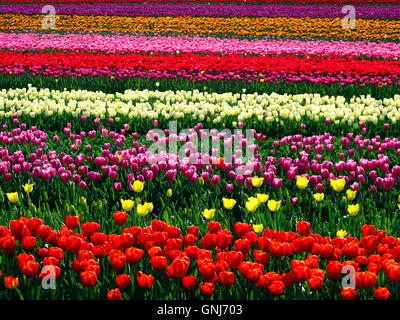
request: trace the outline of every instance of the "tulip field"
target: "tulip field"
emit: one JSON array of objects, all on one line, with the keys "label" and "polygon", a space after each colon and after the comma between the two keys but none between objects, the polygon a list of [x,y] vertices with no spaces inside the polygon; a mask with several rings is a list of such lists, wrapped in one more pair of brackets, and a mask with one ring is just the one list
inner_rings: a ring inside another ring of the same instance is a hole
[{"label": "tulip field", "polygon": [[[389,300],[400,299],[400,123],[400,2],[396,0],[122,0],[0,0],[0,300]],[[344,6],[355,9],[355,29],[343,26]],[[54,13],[42,12],[50,6]]]}]

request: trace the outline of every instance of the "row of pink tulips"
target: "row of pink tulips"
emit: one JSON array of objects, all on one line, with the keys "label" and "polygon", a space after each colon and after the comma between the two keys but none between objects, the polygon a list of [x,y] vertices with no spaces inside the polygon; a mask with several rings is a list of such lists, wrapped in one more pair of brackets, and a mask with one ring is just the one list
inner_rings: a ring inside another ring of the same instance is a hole
[{"label": "row of pink tulips", "polygon": [[[253,130],[256,143],[251,145],[244,135],[237,136],[240,148],[234,150],[231,163],[225,163],[214,155],[199,153],[193,142],[196,136],[204,134],[201,124],[192,129],[190,134],[170,134],[167,129],[162,137],[151,130],[146,137],[155,144],[168,145],[174,140],[185,146],[185,157],[180,158],[173,154],[151,154],[145,145],[140,145],[138,133],[130,131],[129,124],[125,124],[119,133],[100,126],[100,120],[96,118],[93,130],[86,132],[74,133],[72,125],[68,124],[63,130],[64,137],[48,137],[47,133],[35,127],[28,129],[25,124],[13,123],[18,126],[10,130],[4,125],[0,134],[0,173],[7,183],[24,172],[35,179],[49,179],[58,178],[65,182],[74,183],[85,189],[88,181],[100,181],[102,177],[113,181],[115,190],[120,190],[122,186],[118,179],[119,172],[124,171],[129,173],[128,182],[152,180],[158,175],[163,175],[169,181],[175,180],[178,174],[196,183],[200,177],[205,182],[215,186],[221,182],[220,177],[226,176],[228,183],[226,187],[227,191],[232,191],[234,185],[245,185],[252,187],[252,176],[264,177],[262,183],[271,185],[276,189],[282,188],[284,179],[286,184],[300,176],[307,177],[318,192],[324,192],[325,182],[343,177],[354,191],[361,184],[370,184],[370,190],[373,194],[380,189],[389,192],[400,179],[400,165],[390,165],[390,161],[400,156],[400,141],[396,138],[383,138],[376,136],[370,139],[350,133],[340,139],[340,144],[335,143],[335,137],[329,133],[306,137],[301,135],[287,136],[275,141],[270,155],[263,158],[257,151],[260,143],[268,143],[267,137]],[[245,165],[240,157],[243,145],[255,151],[254,158]],[[104,144],[99,154],[94,155],[90,143],[94,138],[103,140]],[[233,139],[215,131],[210,133],[213,140],[224,140],[224,144],[233,144]],[[61,143],[60,139],[69,144],[69,148],[60,153],[45,150]],[[21,151],[9,152],[13,145],[31,145],[32,153],[25,153]],[[134,140],[130,149],[123,146],[130,134]],[[110,143],[115,143],[118,151],[111,153]],[[361,122],[362,132],[366,133],[365,123]],[[363,157],[355,154],[363,151],[368,151]],[[385,129],[389,128],[389,124],[385,124]],[[340,157],[333,156],[336,152]]]},{"label": "row of pink tulips", "polygon": [[256,40],[224,39],[194,36],[168,37],[158,36],[154,37],[123,35],[79,34],[48,34],[44,35],[37,33],[0,33],[0,50],[6,50],[19,51],[51,49],[56,50],[87,51],[102,51],[110,53],[125,52],[159,52],[172,53],[176,52],[187,53],[211,53],[234,54],[267,55],[330,55],[363,57],[381,57],[387,59],[395,59],[400,56],[400,43],[383,42],[378,43],[363,41],[352,42],[344,41],[316,41],[284,40]]}]

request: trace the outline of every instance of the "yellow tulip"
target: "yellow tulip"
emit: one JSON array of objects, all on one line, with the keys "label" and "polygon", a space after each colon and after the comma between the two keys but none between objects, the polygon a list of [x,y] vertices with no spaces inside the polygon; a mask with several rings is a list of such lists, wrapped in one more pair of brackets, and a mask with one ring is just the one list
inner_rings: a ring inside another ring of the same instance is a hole
[{"label": "yellow tulip", "polygon": [[336,234],[336,237],[342,238],[346,237],[347,233],[346,231],[341,229],[342,230],[338,230]]},{"label": "yellow tulip", "polygon": [[317,194],[313,194],[314,199],[318,202],[320,202],[324,200],[324,193],[315,193]]},{"label": "yellow tulip", "polygon": [[145,205],[139,204],[138,203],[136,210],[138,216],[146,216],[148,214],[148,210]]},{"label": "yellow tulip", "polygon": [[169,199],[172,195],[172,189],[168,189],[166,194]]},{"label": "yellow tulip", "polygon": [[142,182],[139,180],[135,180],[133,184],[133,186],[134,192],[139,193],[143,191],[144,187],[144,182]]},{"label": "yellow tulip", "polygon": [[18,200],[18,192],[13,192],[15,193],[6,193],[6,195],[10,203],[16,203]]},{"label": "yellow tulip", "polygon": [[306,188],[307,188],[307,187],[309,183],[309,179],[306,177],[304,177],[298,176],[296,181],[296,185],[298,188],[298,189],[302,190]]},{"label": "yellow tulip", "polygon": [[23,188],[25,192],[30,193],[34,190],[33,189],[34,184],[27,184],[23,185]]},{"label": "yellow tulip", "polygon": [[399,209],[400,211],[400,203],[397,204]]},{"label": "yellow tulip", "polygon": [[400,203],[400,194],[399,194],[397,202]]},{"label": "yellow tulip", "polygon": [[269,195],[267,194],[258,194],[260,193],[256,194],[257,199],[261,202],[259,203],[264,203],[269,199]]},{"label": "yellow tulip", "polygon": [[222,198],[223,206],[226,210],[232,210],[236,203],[236,200],[234,199]]},{"label": "yellow tulip", "polygon": [[128,200],[120,199],[123,210],[127,212],[131,211],[134,206],[134,201],[129,199]]},{"label": "yellow tulip", "polygon": [[258,225],[253,225],[253,231],[256,233],[261,233],[263,230],[263,224],[256,224]]},{"label": "yellow tulip", "polygon": [[330,180],[330,184],[333,189],[337,192],[339,192],[343,191],[344,187],[345,187],[346,183],[345,179],[342,178],[342,179],[333,180],[333,179]]},{"label": "yellow tulip", "polygon": [[349,205],[347,210],[350,216],[356,216],[358,214],[359,210],[359,204],[355,204],[357,205]]},{"label": "yellow tulip", "polygon": [[281,201],[269,200],[267,204],[268,207],[271,212],[275,212],[279,210],[281,203]]},{"label": "yellow tulip", "polygon": [[154,207],[153,203],[151,202],[145,202],[144,205],[146,209],[148,212],[149,213],[151,213],[153,211]]},{"label": "yellow tulip", "polygon": [[80,202],[79,200],[80,205],[85,206],[87,203],[86,198],[82,196],[80,198]]},{"label": "yellow tulip", "polygon": [[259,187],[263,184],[264,178],[253,177],[251,178],[252,186],[257,188]]},{"label": "yellow tulip", "polygon": [[203,177],[199,177],[197,181],[199,185],[204,185],[204,181]]},{"label": "yellow tulip", "polygon": [[214,209],[205,209],[202,213],[203,216],[208,220],[213,219],[215,215],[215,211],[217,210]]},{"label": "yellow tulip", "polygon": [[256,198],[251,196],[245,204],[246,209],[251,213],[254,213],[256,211],[260,204],[260,201]]},{"label": "yellow tulip", "polygon": [[351,201],[355,199],[357,192],[357,190],[354,191],[350,189],[349,189],[347,190],[346,191],[347,199]]}]

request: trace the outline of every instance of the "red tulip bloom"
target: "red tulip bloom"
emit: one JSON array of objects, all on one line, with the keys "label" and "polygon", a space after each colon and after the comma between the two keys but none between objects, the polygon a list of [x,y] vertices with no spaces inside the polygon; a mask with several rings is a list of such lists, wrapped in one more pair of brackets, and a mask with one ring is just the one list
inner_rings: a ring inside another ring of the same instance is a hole
[{"label": "red tulip bloom", "polygon": [[196,246],[188,246],[187,248],[186,246],[184,251],[187,256],[191,259],[195,259],[197,256],[197,252],[198,254],[199,248]]},{"label": "red tulip bloom", "polygon": [[252,231],[252,226],[248,224],[244,223],[236,223],[234,227],[235,234],[239,237],[243,237],[246,233]]},{"label": "red tulip bloom", "polygon": [[203,249],[210,250],[215,249],[215,248],[217,245],[217,235],[215,234],[207,233],[209,234],[205,234],[203,238],[201,240],[201,246]]},{"label": "red tulip bloom", "polygon": [[29,255],[25,253],[22,253],[18,255],[17,260],[19,266],[22,270],[22,268],[28,261],[35,261],[35,259],[33,255]]},{"label": "red tulip bloom", "polygon": [[267,289],[271,281],[271,277],[269,273],[261,275],[257,283],[257,286],[262,290],[263,290]]},{"label": "red tulip bloom", "polygon": [[187,234],[184,239],[184,247],[186,248],[188,246],[193,246],[195,245],[197,241],[197,237],[192,234]]},{"label": "red tulip bloom", "polygon": [[186,276],[182,278],[182,284],[185,289],[189,291],[193,290],[196,287],[197,283],[197,277],[193,276]]},{"label": "red tulip bloom", "polygon": [[37,251],[38,255],[40,258],[44,258],[44,257],[48,256],[48,249],[46,248],[39,248]]},{"label": "red tulip bloom", "polygon": [[215,265],[212,263],[204,263],[199,267],[199,271],[205,281],[209,281],[209,280],[213,279],[214,275],[215,275],[216,271]]},{"label": "red tulip bloom", "polygon": [[297,233],[301,236],[308,236],[310,232],[311,226],[311,224],[305,221],[301,221],[297,223]]},{"label": "red tulip bloom", "polygon": [[64,251],[61,248],[57,247],[51,247],[50,249],[49,247],[48,256],[50,257],[54,257],[60,260],[62,260],[64,255]]},{"label": "red tulip bloom", "polygon": [[19,220],[11,220],[9,224],[10,226],[10,230],[13,236],[18,240],[25,236],[29,236],[32,234],[31,233],[28,227],[23,221]]},{"label": "red tulip bloom", "polygon": [[345,244],[343,248],[343,253],[346,257],[350,259],[354,258],[358,255],[358,251],[359,247],[358,243],[353,242],[349,242]]},{"label": "red tulip bloom", "polygon": [[356,287],[362,289],[370,288],[374,287],[377,281],[377,276],[376,274],[372,272],[367,271],[365,272],[356,272]]},{"label": "red tulip bloom", "polygon": [[222,227],[221,229],[221,224],[217,222],[213,221],[210,221],[208,224],[208,229],[210,234],[216,234],[220,231],[221,231]]},{"label": "red tulip bloom", "polygon": [[203,284],[200,284],[200,287],[199,285],[201,295],[205,298],[208,298],[212,296],[214,292],[214,283],[207,282]]},{"label": "red tulip bloom", "polygon": [[125,267],[127,259],[125,255],[116,253],[117,254],[112,254],[110,257],[110,264],[113,269],[118,270],[123,270]]},{"label": "red tulip bloom", "polygon": [[139,285],[141,288],[150,289],[152,286],[154,281],[154,277],[152,275],[148,275],[144,274],[140,271],[138,271],[136,275],[137,280]]},{"label": "red tulip bloom", "polygon": [[357,297],[358,291],[350,287],[346,287],[341,290],[341,295],[344,300],[355,300]]},{"label": "red tulip bloom", "polygon": [[295,282],[295,277],[292,273],[288,272],[281,275],[281,280],[284,282],[285,288],[288,288],[293,286]]},{"label": "red tulip bloom", "polygon": [[100,225],[94,222],[88,222],[86,223],[81,225],[82,233],[85,237],[89,237],[96,232],[99,232],[100,230]]},{"label": "red tulip bloom", "polygon": [[27,261],[21,269],[24,275],[28,278],[32,278],[36,276],[38,274],[39,270],[39,264],[33,261]]},{"label": "red tulip bloom", "polygon": [[5,255],[10,256],[14,255],[15,252],[16,242],[14,237],[10,235],[3,236],[5,237],[0,238],[0,246]]},{"label": "red tulip bloom", "polygon": [[115,213],[114,211],[113,217],[115,224],[119,226],[123,226],[126,222],[128,217],[128,214],[125,212],[120,211],[116,211]]},{"label": "red tulip bloom", "polygon": [[43,223],[42,219],[37,218],[34,218],[30,219],[26,222],[29,229],[33,235],[37,233],[36,232],[39,226],[43,224]]},{"label": "red tulip bloom", "polygon": [[235,274],[232,272],[224,271],[219,274],[219,280],[222,286],[227,287],[229,287],[233,285],[235,281]]},{"label": "red tulip bloom", "polygon": [[222,250],[226,250],[232,242],[233,238],[232,234],[228,231],[226,230],[222,230],[224,231],[219,231],[217,234],[216,244],[218,248]]},{"label": "red tulip bloom", "polygon": [[190,262],[191,261],[187,258],[188,257],[184,258],[177,257],[167,268],[167,272],[170,278],[175,278],[183,277],[187,274]]},{"label": "red tulip bloom", "polygon": [[140,262],[143,257],[144,253],[144,251],[143,250],[138,248],[130,247],[125,250],[126,259],[128,263],[132,264],[136,264]]},{"label": "red tulip bloom", "polygon": [[283,282],[281,281],[272,281],[268,287],[268,289],[269,291],[272,296],[279,296],[283,294],[285,289],[285,286]]},{"label": "red tulip bloom", "polygon": [[376,290],[375,288],[374,295],[376,300],[388,300],[390,293],[387,288],[379,287]]},{"label": "red tulip bloom", "polygon": [[364,237],[363,237],[361,241],[361,246],[366,249],[368,253],[372,253],[375,252],[378,246],[378,238],[374,235],[368,235]]},{"label": "red tulip bloom", "polygon": [[157,271],[163,271],[166,269],[167,263],[167,258],[164,256],[154,256],[150,258],[150,262],[152,266],[153,269]]},{"label": "red tulip bloom", "polygon": [[19,284],[19,282],[18,278],[12,277],[13,276],[9,276],[5,278],[4,281],[6,288],[12,290],[16,288]]},{"label": "red tulip bloom", "polygon": [[295,277],[296,281],[301,282],[307,281],[309,279],[310,275],[310,269],[305,266],[300,266],[293,270],[293,273]]},{"label": "red tulip bloom", "polygon": [[107,238],[107,235],[105,233],[95,232],[90,237],[91,242],[95,245],[102,245],[106,242]]},{"label": "red tulip bloom", "polygon": [[270,255],[260,250],[254,250],[253,253],[255,259],[257,263],[262,264],[262,265],[266,266],[268,265],[270,261]]},{"label": "red tulip bloom", "polygon": [[324,259],[329,259],[332,255],[334,251],[334,247],[330,244],[323,244],[325,245],[321,245],[319,249],[319,255]]},{"label": "red tulip bloom", "polygon": [[36,237],[26,236],[22,239],[22,240],[21,244],[24,251],[29,252],[33,251],[35,248],[37,240]]},{"label": "red tulip bloom", "polygon": [[116,289],[110,290],[107,294],[107,300],[122,300],[122,298],[120,290],[117,287]]},{"label": "red tulip bloom", "polygon": [[251,245],[250,241],[247,239],[239,239],[234,242],[234,250],[242,252],[244,256],[248,256],[247,255],[250,249]]},{"label": "red tulip bloom", "polygon": [[375,226],[371,225],[366,225],[362,226],[361,230],[362,236],[363,238],[370,235],[376,235],[376,231]]},{"label": "red tulip bloom", "polygon": [[76,229],[78,227],[80,220],[81,219],[77,216],[67,216],[65,219],[65,223],[68,228],[72,230]]},{"label": "red tulip bloom", "polygon": [[130,285],[131,281],[131,277],[129,275],[125,274],[120,274],[122,275],[117,275],[115,280],[118,287],[119,288],[122,290],[127,288]]},{"label": "red tulip bloom", "polygon": [[327,265],[326,269],[329,279],[334,280],[336,280],[340,278],[342,274],[342,268],[343,268],[342,264],[338,261],[329,261]]},{"label": "red tulip bloom", "polygon": [[323,278],[315,276],[313,276],[308,280],[308,284],[310,288],[310,290],[315,291],[320,290],[322,288],[323,284]]},{"label": "red tulip bloom", "polygon": [[195,236],[195,237],[199,237],[198,236],[200,232],[200,231],[199,227],[195,226],[190,226],[189,225],[187,234],[191,234]]},{"label": "red tulip bloom", "polygon": [[152,221],[151,226],[151,227],[154,232],[160,232],[164,231],[167,226],[168,225],[164,222],[156,219]]},{"label": "red tulip bloom", "polygon": [[81,278],[82,284],[84,287],[90,288],[94,287],[97,281],[97,275],[95,272],[91,271],[85,271],[80,274]]},{"label": "red tulip bloom", "polygon": [[107,255],[107,250],[105,245],[97,245],[93,247],[93,252],[96,258],[101,259],[105,258]]},{"label": "red tulip bloom", "polygon": [[232,252],[228,252],[228,254],[227,261],[231,269],[232,268],[238,268],[238,266],[242,263],[243,259],[243,253],[239,251],[230,251]]}]

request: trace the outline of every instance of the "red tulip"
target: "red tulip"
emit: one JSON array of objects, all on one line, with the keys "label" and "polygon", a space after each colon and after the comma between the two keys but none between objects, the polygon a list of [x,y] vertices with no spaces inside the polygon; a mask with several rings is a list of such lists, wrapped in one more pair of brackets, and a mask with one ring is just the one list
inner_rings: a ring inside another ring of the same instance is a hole
[{"label": "red tulip", "polygon": [[116,289],[110,290],[107,294],[107,300],[122,300],[122,298],[120,290],[117,287]]},{"label": "red tulip", "polygon": [[229,287],[233,285],[235,281],[235,274],[232,272],[224,271],[219,274],[219,280],[222,286],[227,287]]},{"label": "red tulip", "polygon": [[139,285],[141,288],[150,289],[152,286],[154,281],[154,277],[152,275],[148,275],[144,274],[140,271],[138,271],[136,275],[137,280]]},{"label": "red tulip", "polygon": [[113,217],[115,224],[119,226],[123,226],[126,222],[128,217],[128,214],[125,212],[120,211],[116,211],[115,213],[114,211]]},{"label": "red tulip", "polygon": [[379,287],[376,290],[375,288],[374,295],[376,300],[388,300],[390,293],[387,288]]},{"label": "red tulip", "polygon": [[311,224],[307,222],[303,221],[297,223],[297,233],[301,236],[308,236],[310,232],[311,226]]},{"label": "red tulip", "polygon": [[208,298],[212,296],[214,292],[214,284],[209,282],[207,282],[203,284],[200,284],[199,289],[200,287],[200,292],[203,297]]},{"label": "red tulip", "polygon": [[127,288],[130,285],[131,281],[131,277],[129,275],[125,274],[120,274],[122,275],[117,275],[115,280],[118,287],[119,288],[122,290]]},{"label": "red tulip", "polygon": [[358,291],[350,287],[346,287],[341,290],[341,295],[344,300],[354,300],[358,297],[357,296]]},{"label": "red tulip", "polygon": [[196,287],[197,283],[197,277],[193,276],[184,276],[186,277],[182,277],[182,284],[185,289],[189,291],[193,290]]}]

